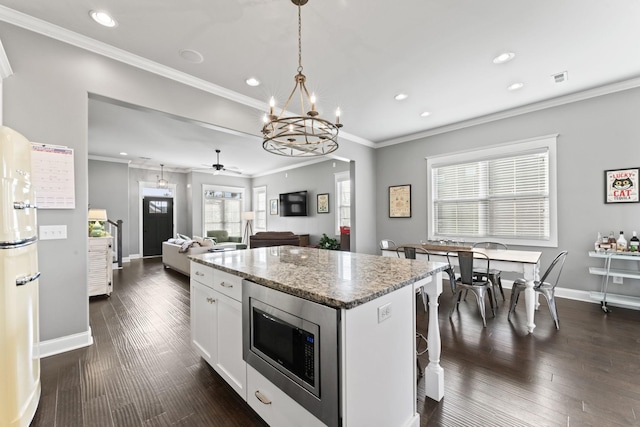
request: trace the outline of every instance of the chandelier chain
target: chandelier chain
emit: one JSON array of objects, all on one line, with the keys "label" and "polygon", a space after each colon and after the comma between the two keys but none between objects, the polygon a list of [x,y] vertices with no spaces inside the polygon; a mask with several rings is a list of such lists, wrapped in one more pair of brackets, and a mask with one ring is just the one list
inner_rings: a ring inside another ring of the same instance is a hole
[{"label": "chandelier chain", "polygon": [[301,5],[302,4],[298,3],[298,53],[299,65],[297,70],[300,74],[303,70],[302,61],[302,44],[301,37],[302,39],[301,12]]}]

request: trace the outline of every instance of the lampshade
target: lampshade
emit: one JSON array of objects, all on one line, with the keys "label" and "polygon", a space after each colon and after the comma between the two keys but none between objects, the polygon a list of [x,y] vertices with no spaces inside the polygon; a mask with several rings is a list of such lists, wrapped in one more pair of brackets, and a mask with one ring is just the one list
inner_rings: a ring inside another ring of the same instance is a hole
[{"label": "lampshade", "polygon": [[247,220],[254,220],[254,218],[255,216],[253,211],[242,212],[242,219],[246,221]]},{"label": "lampshade", "polygon": [[106,209],[98,209],[90,208],[88,214],[88,220],[91,221],[107,221],[108,219]]}]

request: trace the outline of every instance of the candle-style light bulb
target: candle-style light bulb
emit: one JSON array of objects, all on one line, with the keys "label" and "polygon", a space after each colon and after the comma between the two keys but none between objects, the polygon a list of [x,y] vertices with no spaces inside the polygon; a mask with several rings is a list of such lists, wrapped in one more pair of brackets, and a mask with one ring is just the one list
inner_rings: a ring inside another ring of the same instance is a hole
[{"label": "candle-style light bulb", "polygon": [[269,103],[270,109],[270,115],[272,115],[274,114],[275,100],[273,96],[270,99]]},{"label": "candle-style light bulb", "polygon": [[310,96],[311,107],[311,111],[315,111],[315,107],[316,99],[315,93],[311,93],[313,94]]},{"label": "candle-style light bulb", "polygon": [[340,118],[341,112],[340,108],[337,108],[336,111],[336,124],[340,124]]},{"label": "candle-style light bulb", "polygon": [[265,124],[269,122],[269,119],[266,113],[263,117],[263,121]]}]

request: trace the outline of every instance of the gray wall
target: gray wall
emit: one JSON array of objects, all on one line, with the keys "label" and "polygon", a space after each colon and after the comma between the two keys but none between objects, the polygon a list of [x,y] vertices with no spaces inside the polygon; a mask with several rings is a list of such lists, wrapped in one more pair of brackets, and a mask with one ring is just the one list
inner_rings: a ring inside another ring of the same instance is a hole
[{"label": "gray wall", "polygon": [[[543,248],[543,269],[560,250],[569,250],[569,255],[563,272],[562,287],[580,290],[598,290],[601,282],[599,277],[588,274],[588,266],[602,266],[602,262],[588,257],[587,252],[592,249],[598,232],[625,231],[628,240],[633,230],[640,231],[640,204],[604,204],[604,170],[640,166],[640,122],[637,117],[640,106],[640,89],[632,89],[471,127],[377,150],[377,237],[394,239],[397,243],[412,242],[427,237],[426,170],[426,157],[552,134],[559,134],[557,147],[558,171],[558,248]],[[388,185],[412,184],[413,216],[409,219],[390,219],[386,214]],[[610,292],[640,296],[639,282],[625,279],[626,285],[611,285]],[[392,164],[399,167],[384,167]]]},{"label": "gray wall", "polygon": [[[308,217],[283,217],[269,214],[267,204],[267,231],[289,231],[302,234],[310,234],[310,244],[315,245],[325,232],[329,237],[335,237],[335,173],[349,171],[350,167],[349,161],[330,160],[295,169],[266,176],[253,178],[253,187],[267,186],[267,201],[280,198],[278,194],[282,193],[306,190],[308,198],[307,203]],[[316,194],[329,193],[330,197],[330,214],[318,214]]]},{"label": "gray wall", "polygon": [[128,203],[129,199],[129,168],[127,163],[117,163],[93,160],[88,160],[88,195],[90,208],[103,208],[107,210],[108,218],[113,221],[123,220],[122,241],[123,246],[122,253],[123,257],[128,257],[130,253],[130,239],[129,235],[130,227]]}]

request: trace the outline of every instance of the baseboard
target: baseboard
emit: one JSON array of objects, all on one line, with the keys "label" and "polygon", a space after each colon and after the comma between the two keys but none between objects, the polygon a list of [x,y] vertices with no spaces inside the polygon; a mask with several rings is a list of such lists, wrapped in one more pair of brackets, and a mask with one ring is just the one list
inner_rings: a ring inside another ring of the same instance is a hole
[{"label": "baseboard", "polygon": [[130,254],[128,258],[129,258],[129,260],[135,259],[139,259],[143,257],[139,254]]},{"label": "baseboard", "polygon": [[[601,304],[602,294],[598,292],[571,289],[567,288],[556,287],[555,294],[556,298],[562,298],[591,303],[596,304]],[[615,294],[608,294],[607,299],[607,305],[616,306],[631,309],[640,310],[640,298]],[[504,289],[511,289],[513,281],[507,280],[503,280],[502,283]]]},{"label": "baseboard", "polygon": [[39,348],[40,352],[40,357],[42,358],[89,346],[93,344],[93,339],[90,326],[88,331],[40,342]]}]

